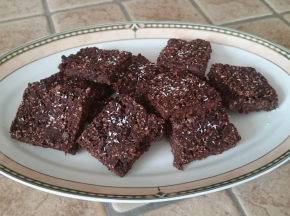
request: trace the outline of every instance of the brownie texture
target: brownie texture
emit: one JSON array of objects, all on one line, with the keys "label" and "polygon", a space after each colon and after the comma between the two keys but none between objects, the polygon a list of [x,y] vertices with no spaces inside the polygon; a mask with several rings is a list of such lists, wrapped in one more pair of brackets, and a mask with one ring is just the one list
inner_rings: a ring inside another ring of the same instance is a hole
[{"label": "brownie texture", "polygon": [[140,54],[136,55],[138,56],[133,56],[132,59],[132,64],[125,70],[121,73],[117,75],[116,81],[113,86],[116,92],[120,93],[121,94],[127,94],[134,97],[137,97],[136,92],[136,88],[138,83],[141,82],[145,82],[149,80],[160,72],[157,66],[153,63],[152,63],[146,58]]},{"label": "brownie texture", "polygon": [[205,73],[209,59],[210,59],[210,55],[212,51],[211,46],[209,42],[204,40],[198,39],[190,41],[187,41],[179,39],[169,39],[165,48],[161,51],[159,56],[157,60],[157,65],[164,71],[176,70],[185,71],[197,76],[201,78],[205,77]]},{"label": "brownie texture", "polygon": [[122,73],[132,62],[132,53],[128,52],[116,50],[107,50],[99,49],[96,47],[89,47],[82,49],[78,52],[67,57],[63,55],[62,58],[62,62],[59,66],[59,69],[64,71],[65,76],[73,78],[77,78],[81,80],[85,80],[97,83],[107,84],[109,85],[113,83],[115,79],[117,74]]},{"label": "brownie texture", "polygon": [[187,73],[172,72],[170,73],[165,73],[159,74],[152,79],[144,83],[139,83],[137,90],[140,97],[151,109],[155,113],[159,116],[166,120],[172,117],[180,118],[186,115],[198,112],[202,112],[216,107],[221,100],[220,96],[215,89],[210,86],[204,81],[191,74]]},{"label": "brownie texture", "polygon": [[51,76],[44,79],[40,80],[40,82],[51,88],[52,87],[59,85],[63,85],[68,86],[72,88],[78,88],[85,89],[90,88],[91,93],[90,96],[90,101],[92,106],[98,105],[100,101],[106,100],[113,92],[113,89],[108,85],[97,83],[95,83],[88,81],[81,80],[77,78],[71,78],[64,75],[63,71],[59,71],[58,73],[51,75]]},{"label": "brownie texture", "polygon": [[131,168],[134,163],[144,152],[149,150],[150,143],[156,141],[161,140],[163,136],[163,120],[152,114],[148,114],[142,106],[137,103],[130,97],[126,95],[120,95],[114,100],[109,102],[102,111],[85,130],[79,138],[78,141],[81,147],[88,151],[91,155],[95,157],[118,176],[123,177]]},{"label": "brownie texture", "polygon": [[12,123],[10,130],[11,138],[34,145],[60,150],[66,153],[75,154],[78,150],[78,145],[75,141],[83,130],[85,120],[88,114],[88,99],[90,96],[90,88],[85,89],[73,88],[66,86],[56,85],[52,87],[40,82],[36,82],[28,85],[23,94],[23,100]]},{"label": "brownie texture", "polygon": [[230,110],[235,111],[246,114],[250,112],[259,111],[263,110],[270,111],[278,107],[278,97],[275,90],[273,88],[268,82],[267,79],[253,68],[249,67],[244,67],[234,66],[219,64],[213,64],[208,75],[208,80],[209,84],[213,86],[220,94],[223,100],[223,105]]},{"label": "brownie texture", "polygon": [[181,119],[170,119],[171,128],[170,135],[170,143],[174,157],[173,165],[178,169],[183,170],[183,165],[196,160],[201,160],[211,155],[217,155],[235,146],[241,139],[241,137],[233,124],[229,122],[229,117],[222,106],[217,106],[217,108],[212,110],[209,112],[200,113],[197,115],[193,114]]},{"label": "brownie texture", "polygon": [[92,122],[94,118],[98,115],[109,102],[113,100],[113,98],[108,98],[108,99],[95,102],[93,106],[91,106],[89,112],[88,117],[88,121],[91,122]]}]

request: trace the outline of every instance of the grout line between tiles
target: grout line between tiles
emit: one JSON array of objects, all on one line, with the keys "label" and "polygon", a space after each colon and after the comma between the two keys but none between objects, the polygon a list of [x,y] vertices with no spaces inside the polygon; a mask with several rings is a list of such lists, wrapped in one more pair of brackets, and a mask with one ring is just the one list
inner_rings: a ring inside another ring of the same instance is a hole
[{"label": "grout line between tiles", "polygon": [[126,9],[125,7],[120,0],[115,0],[117,4],[118,4],[125,15],[128,21],[132,21],[132,19],[129,13]]},{"label": "grout line between tiles", "polygon": [[269,9],[274,13],[272,14],[277,14],[277,12],[264,0],[260,0],[264,5],[268,7],[268,9]]},{"label": "grout line between tiles", "polygon": [[268,18],[272,18],[276,17],[276,16],[272,14],[273,15],[267,15],[259,17],[245,19],[243,20],[231,22],[220,24],[220,26],[225,26],[239,24],[243,24],[249,22],[260,20],[266,19]]},{"label": "grout line between tiles", "polygon": [[95,7],[108,5],[113,4],[117,4],[117,1],[109,1],[111,2],[106,2],[98,3],[82,6],[75,7],[66,9],[56,10],[58,11],[48,12],[52,15],[58,13],[66,12],[70,12],[72,11],[86,9]]},{"label": "grout line between tiles", "polygon": [[105,206],[107,213],[108,216],[136,216],[150,212],[166,206],[170,205],[179,201],[182,201],[180,200],[176,200],[174,201],[169,201],[153,203],[149,203],[131,210],[123,212],[119,212],[114,209],[112,203],[103,203],[104,207]]},{"label": "grout line between tiles", "polygon": [[124,2],[133,1],[135,0],[116,0],[114,1]]},{"label": "grout line between tiles", "polygon": [[190,1],[194,6],[201,14],[208,22],[209,24],[213,24],[213,23],[209,18],[203,11],[199,6],[194,0],[190,0]]},{"label": "grout line between tiles", "polygon": [[0,21],[0,24],[5,23],[7,23],[15,21],[25,20],[26,19],[38,17],[45,16],[45,14],[37,14],[39,15],[34,15],[23,17],[18,18],[14,18],[6,20],[4,20]]},{"label": "grout line between tiles", "polygon": [[259,0],[272,11],[275,17],[280,18],[280,20],[282,20],[286,25],[290,27],[290,23],[285,20],[283,16],[285,16],[283,15],[289,12],[289,11],[282,13],[278,13],[264,0]]},{"label": "grout line between tiles", "polygon": [[42,0],[43,2],[43,3],[45,10],[45,15],[47,16],[49,24],[51,31],[51,33],[55,33],[56,32],[55,28],[51,15],[51,13],[50,13],[48,4],[46,0]]},{"label": "grout line between tiles", "polygon": [[285,12],[280,14],[283,15],[283,16],[289,14],[290,14],[290,11]]},{"label": "grout line between tiles", "polygon": [[277,18],[281,18],[279,19],[281,20],[289,27],[290,27],[290,23],[286,20],[285,19],[283,16],[285,15],[283,14],[284,15],[278,14],[277,13]]},{"label": "grout line between tiles", "polygon": [[[52,15],[58,13],[91,8],[99,6],[103,6],[113,4],[119,5],[127,20],[132,22],[132,18],[122,3],[129,0],[118,0],[107,2],[99,3],[67,9],[60,10],[58,11],[50,12],[47,0],[42,0],[45,9],[45,13],[41,14],[24,17],[11,19],[0,21],[0,24],[5,23],[16,21],[23,20],[36,17],[46,16],[48,20],[51,32],[52,33],[56,32],[53,20],[52,19]],[[118,212],[113,208],[112,203],[103,203],[106,209],[108,216],[135,216],[139,215],[170,205],[179,201],[171,201],[156,203],[150,203],[140,207],[124,212]],[[278,18],[283,21],[286,25],[290,27],[290,23],[285,20],[283,16],[286,14],[290,14],[290,11],[285,12],[281,13],[277,13],[265,0],[259,0],[263,3],[273,12],[273,14],[260,17],[251,18],[239,21],[221,24],[221,26],[224,26],[237,24],[241,24],[253,21],[261,20],[269,18],[274,18],[274,17]],[[226,190],[227,194],[229,195],[233,202],[235,206],[238,210],[241,216],[247,216],[243,208],[238,199],[234,193],[231,188]],[[198,5],[194,0],[189,0],[193,5],[201,14],[208,22],[210,24],[214,24],[209,18]]]},{"label": "grout line between tiles", "polygon": [[47,1],[48,0],[43,0],[43,3],[45,7],[45,14],[48,18],[50,26],[52,33],[54,33],[56,32],[54,24],[52,17],[52,15],[59,13],[65,12],[69,12],[77,10],[87,9],[95,7],[103,6],[112,4],[116,4],[119,5],[126,18],[128,21],[132,21],[132,20],[125,8],[118,0],[107,2],[100,3],[83,6],[72,8],[60,10],[52,12],[49,11],[49,7]]},{"label": "grout line between tiles", "polygon": [[232,190],[232,188],[227,189],[225,190],[228,195],[229,195],[233,202],[235,206],[239,212],[241,216],[247,216],[247,215],[244,210],[238,199]]}]

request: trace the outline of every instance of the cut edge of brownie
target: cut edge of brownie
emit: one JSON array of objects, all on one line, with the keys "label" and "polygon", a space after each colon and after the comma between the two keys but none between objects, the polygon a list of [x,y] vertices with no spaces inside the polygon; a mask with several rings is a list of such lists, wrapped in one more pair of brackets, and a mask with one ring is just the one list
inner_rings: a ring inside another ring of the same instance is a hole
[{"label": "cut edge of brownie", "polygon": [[92,106],[90,108],[88,116],[88,121],[91,122],[92,122],[94,118],[98,116],[98,114],[102,112],[103,108],[111,101],[114,99],[112,98],[108,98],[108,99],[95,102],[96,103]]}]

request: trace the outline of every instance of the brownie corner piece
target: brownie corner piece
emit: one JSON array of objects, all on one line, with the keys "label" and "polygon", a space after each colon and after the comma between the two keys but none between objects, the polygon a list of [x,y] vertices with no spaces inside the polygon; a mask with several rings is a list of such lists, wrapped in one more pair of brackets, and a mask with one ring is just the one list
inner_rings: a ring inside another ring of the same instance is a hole
[{"label": "brownie corner piece", "polygon": [[278,107],[278,96],[274,88],[270,85],[265,77],[261,73],[257,72],[254,68],[250,67],[231,66],[226,64],[213,64],[208,75],[208,82],[219,92],[221,97],[222,97],[223,105],[230,110],[235,111],[246,114],[250,112],[261,111],[261,110],[270,111]]},{"label": "brownie corner piece", "polygon": [[52,87],[40,82],[36,82],[28,85],[24,92],[22,101],[10,128],[10,134],[12,139],[38,146],[60,150],[66,153],[75,154],[78,150],[78,144],[75,142],[81,132],[88,114],[87,104],[88,102],[87,98],[90,93],[90,89],[80,89],[78,88],[72,89],[68,86],[56,85]]},{"label": "brownie corner piece", "polygon": [[241,137],[233,124],[229,122],[229,117],[224,108],[220,106],[215,109],[205,113],[196,115],[191,115],[181,119],[170,119],[171,126],[170,143],[174,157],[173,165],[178,169],[183,170],[183,165],[196,160],[201,160],[211,155],[217,155],[235,146],[241,139]]},{"label": "brownie corner piece", "polygon": [[157,65],[165,71],[169,70],[177,70],[186,71],[200,78],[204,78],[208,62],[210,58],[210,55],[212,51],[210,42],[200,39],[196,39],[191,41],[187,41],[179,39],[169,39],[165,48],[161,51],[159,56],[157,60]]},{"label": "brownie corner piece", "polygon": [[163,127],[164,121],[152,114],[148,114],[142,106],[134,101],[132,98],[126,95],[119,95],[115,100],[111,101],[104,107],[102,111],[85,130],[79,138],[77,142],[93,156],[106,166],[110,170],[114,172],[117,176],[123,177],[131,168],[134,163],[144,152],[149,150],[150,143],[162,139],[163,135]]},{"label": "brownie corner piece", "polygon": [[107,50],[99,49],[96,47],[88,47],[79,50],[76,54],[72,54],[67,57],[62,55],[62,62],[58,68],[64,71],[65,76],[75,78],[77,78],[81,80],[85,80],[97,83],[106,84],[110,85],[114,82],[116,75],[120,73],[124,70],[131,64],[132,60],[132,55],[130,52],[115,50]]}]

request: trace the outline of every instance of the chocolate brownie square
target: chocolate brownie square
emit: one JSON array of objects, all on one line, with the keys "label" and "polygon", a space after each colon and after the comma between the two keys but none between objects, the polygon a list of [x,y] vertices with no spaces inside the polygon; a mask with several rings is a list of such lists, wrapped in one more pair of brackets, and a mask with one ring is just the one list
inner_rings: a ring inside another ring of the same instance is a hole
[{"label": "chocolate brownie square", "polygon": [[85,89],[90,88],[91,92],[90,97],[90,106],[98,106],[100,101],[102,101],[108,99],[109,97],[113,92],[112,88],[108,85],[97,83],[95,83],[88,81],[81,80],[77,78],[73,78],[67,77],[64,75],[63,71],[59,71],[58,73],[54,74],[47,78],[41,80],[40,82],[51,88],[52,87],[58,85],[64,85],[68,86],[72,88],[78,88]]},{"label": "chocolate brownie square", "polygon": [[241,139],[241,137],[233,124],[229,122],[229,117],[222,106],[217,106],[217,108],[212,110],[208,112],[201,113],[197,115],[193,114],[181,119],[170,119],[171,126],[170,143],[174,157],[174,161],[173,165],[177,168],[181,170],[184,168],[181,166],[195,160],[201,160],[211,155],[215,155],[220,154],[225,151],[235,146]]},{"label": "chocolate brownie square", "polygon": [[59,66],[59,69],[64,71],[65,76],[73,78],[77,78],[81,80],[85,80],[97,83],[107,84],[110,85],[114,80],[117,74],[122,73],[132,62],[132,54],[129,52],[114,50],[107,50],[99,49],[96,47],[90,47],[80,49],[80,51],[67,57],[62,55],[62,62]]},{"label": "chocolate brownie square", "polygon": [[108,103],[101,112],[86,129],[82,134],[77,141],[81,147],[88,151],[91,155],[95,157],[118,176],[123,177],[131,168],[134,163],[144,152],[149,150],[150,143],[156,141],[161,140],[163,136],[163,120],[152,114],[148,114],[142,106],[137,103],[130,97],[126,95],[119,95],[116,99]]},{"label": "chocolate brownie square", "polygon": [[163,71],[172,70],[176,70],[185,71],[197,76],[201,78],[205,77],[205,73],[209,59],[210,59],[210,55],[212,51],[211,46],[209,42],[204,40],[198,39],[190,41],[187,41],[179,39],[169,39],[166,47],[161,51],[159,56],[157,60],[157,65],[163,69]]},{"label": "chocolate brownie square", "polygon": [[220,94],[223,100],[223,105],[230,110],[235,111],[246,114],[250,112],[263,110],[270,111],[278,107],[278,97],[275,90],[273,88],[268,82],[267,79],[253,68],[249,67],[244,67],[234,66],[219,64],[213,64],[208,75],[208,81]]},{"label": "chocolate brownie square", "polygon": [[165,73],[159,74],[152,79],[144,83],[139,83],[137,90],[140,96],[144,102],[146,102],[153,112],[160,116],[166,120],[172,117],[177,117],[179,118],[188,114],[198,112],[202,112],[205,110],[209,110],[216,107],[221,100],[220,96],[215,89],[210,86],[204,81],[191,74],[187,73],[172,72],[170,73]]},{"label": "chocolate brownie square", "polygon": [[114,83],[113,87],[116,91],[117,92],[121,94],[127,94],[131,96],[135,96],[137,84],[139,82],[145,82],[155,76],[160,72],[157,66],[153,63],[152,63],[146,58],[140,54],[136,55],[138,56],[133,56],[132,59],[132,64],[125,70],[121,73],[117,75],[116,83]]},{"label": "chocolate brownie square", "polygon": [[47,148],[51,148],[63,151],[66,153],[75,154],[78,150],[78,145],[75,141],[83,130],[85,120],[88,114],[88,99],[90,96],[90,88],[85,89],[75,88],[71,88],[68,86],[57,85],[52,87],[49,87],[43,83],[36,82],[28,85],[23,94],[23,100],[12,123],[10,130],[11,137],[19,141]]}]

